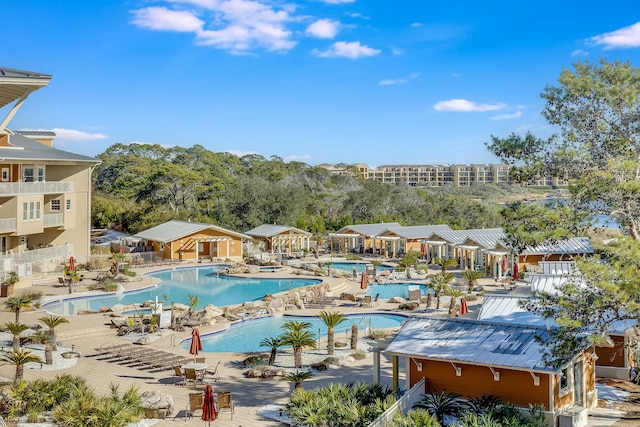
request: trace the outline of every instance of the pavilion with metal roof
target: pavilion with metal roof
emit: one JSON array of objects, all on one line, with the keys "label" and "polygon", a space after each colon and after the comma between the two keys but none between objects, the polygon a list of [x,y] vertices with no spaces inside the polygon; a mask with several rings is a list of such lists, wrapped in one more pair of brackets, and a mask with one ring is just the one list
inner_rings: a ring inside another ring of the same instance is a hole
[{"label": "pavilion with metal roof", "polygon": [[194,222],[171,220],[136,234],[135,237],[145,241],[164,259],[175,260],[193,260],[197,262],[202,258],[228,258],[232,260],[242,260],[242,240],[250,240],[249,236],[214,225]]},{"label": "pavilion with metal roof", "polygon": [[386,242],[377,238],[378,234],[389,228],[397,228],[403,226],[396,222],[381,222],[374,224],[362,224],[348,225],[343,227],[334,233],[329,233],[329,250],[341,253],[353,252],[360,253],[369,253],[375,255],[386,255],[391,252],[391,245],[386,245]]},{"label": "pavilion with metal roof", "polygon": [[266,246],[266,250],[271,253],[292,254],[310,250],[310,240],[313,235],[309,232],[290,226],[263,224],[244,233],[251,237],[264,242]]}]

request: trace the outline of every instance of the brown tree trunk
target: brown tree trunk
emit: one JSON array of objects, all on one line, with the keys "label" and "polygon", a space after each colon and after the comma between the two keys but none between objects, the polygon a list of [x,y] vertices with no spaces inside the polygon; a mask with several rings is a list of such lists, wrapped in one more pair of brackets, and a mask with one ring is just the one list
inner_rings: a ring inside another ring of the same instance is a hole
[{"label": "brown tree trunk", "polygon": [[358,325],[353,323],[352,327],[352,331],[350,345],[351,350],[355,350],[357,349],[358,335]]},{"label": "brown tree trunk", "polygon": [[54,329],[49,329],[49,342],[51,346],[53,351],[56,351],[57,349],[56,334]]},{"label": "brown tree trunk", "polygon": [[51,343],[47,343],[45,347],[45,361],[47,365],[53,365],[53,347]]},{"label": "brown tree trunk", "polygon": [[294,362],[295,368],[301,368],[302,366],[302,347],[294,347]]},{"label": "brown tree trunk", "polygon": [[328,328],[327,339],[328,340],[327,347],[327,354],[330,355],[334,355],[335,351],[335,339],[334,328]]}]

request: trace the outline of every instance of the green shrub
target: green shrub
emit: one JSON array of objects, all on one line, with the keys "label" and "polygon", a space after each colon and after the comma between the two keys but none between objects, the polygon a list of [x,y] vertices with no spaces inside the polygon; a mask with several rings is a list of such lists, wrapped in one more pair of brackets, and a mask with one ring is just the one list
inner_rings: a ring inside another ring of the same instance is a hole
[{"label": "green shrub", "polygon": [[118,283],[116,282],[112,282],[105,284],[104,289],[107,292],[116,292],[118,289]]},{"label": "green shrub", "polygon": [[475,294],[468,294],[463,297],[468,301],[466,302],[471,302],[476,301],[478,300],[478,296]]}]

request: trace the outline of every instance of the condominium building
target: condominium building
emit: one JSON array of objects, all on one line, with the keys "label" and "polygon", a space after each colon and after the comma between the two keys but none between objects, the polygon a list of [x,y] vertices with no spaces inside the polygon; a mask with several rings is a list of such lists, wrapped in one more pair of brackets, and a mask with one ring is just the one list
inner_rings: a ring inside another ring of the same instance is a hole
[{"label": "condominium building", "polygon": [[51,79],[49,75],[0,67],[0,112],[6,112],[6,116],[0,122],[0,279],[14,270],[21,278],[20,284],[29,285],[34,273],[61,270],[64,263],[72,256],[80,263],[87,261],[90,251],[91,199],[91,172],[93,167],[101,162],[97,159],[64,151],[52,147],[55,133],[47,131],[11,131],[7,125],[31,93],[48,85]]},{"label": "condominium building", "polygon": [[[363,178],[391,184],[404,183],[413,187],[441,187],[445,186],[462,187],[468,187],[474,184],[486,184],[490,183],[507,184],[511,183],[510,172],[510,166],[503,164],[478,164],[464,165],[460,164],[446,165],[383,165],[373,169],[362,163],[353,165],[334,165],[326,164],[317,165],[333,173],[342,175],[349,174],[353,175],[357,171]],[[539,176],[524,185],[535,186],[568,186],[567,179],[549,176]]]},{"label": "condominium building", "polygon": [[356,165],[363,176],[367,179],[375,180],[384,183],[405,183],[410,186],[416,187],[423,186],[446,186],[465,187],[476,183],[509,183],[509,166],[497,164],[488,165],[382,165],[375,169],[370,169],[362,164]]}]

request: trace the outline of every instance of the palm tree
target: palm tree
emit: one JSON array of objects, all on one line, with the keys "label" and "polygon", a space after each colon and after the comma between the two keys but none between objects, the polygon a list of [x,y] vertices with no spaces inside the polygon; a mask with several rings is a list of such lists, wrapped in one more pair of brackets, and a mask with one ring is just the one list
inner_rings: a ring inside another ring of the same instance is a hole
[{"label": "palm tree", "polygon": [[427,410],[429,414],[436,417],[440,424],[444,425],[444,416],[457,416],[460,412],[462,408],[458,400],[459,395],[455,393],[447,393],[446,390],[439,392],[435,390],[431,393],[426,395],[422,395],[422,399],[414,404],[413,407]]},{"label": "palm tree", "polygon": [[271,366],[274,364],[277,353],[277,348],[283,345],[282,338],[280,337],[271,337],[263,339],[260,343],[260,346],[265,347],[270,347],[271,351],[270,356],[268,361],[268,365]]},{"label": "palm tree", "polygon": [[17,384],[23,378],[24,368],[24,364],[32,362],[43,363],[40,357],[34,354],[29,350],[15,347],[11,350],[0,354],[0,361],[2,361],[16,366],[16,371],[15,375],[14,384]]},{"label": "palm tree", "polygon": [[456,308],[456,304],[457,298],[461,297],[465,294],[461,291],[450,287],[446,290],[446,294],[450,297],[450,305],[449,303],[448,313],[450,317],[455,317]]},{"label": "palm tree", "polygon": [[432,277],[430,283],[427,285],[434,290],[436,298],[436,309],[440,309],[440,299],[441,295],[449,289],[451,281],[454,279],[454,275],[451,273],[438,273]]},{"label": "palm tree", "polygon": [[285,331],[281,337],[284,345],[290,345],[293,347],[294,355],[294,365],[297,369],[302,367],[302,351],[304,347],[316,348],[316,339],[314,334],[310,330],[311,325],[309,322],[287,321],[282,327]]},{"label": "palm tree", "polygon": [[477,284],[477,279],[481,278],[484,274],[480,271],[476,270],[466,270],[462,272],[462,274],[463,278],[467,280],[468,284],[468,293],[471,294],[475,285]]},{"label": "palm tree", "polygon": [[22,309],[28,309],[32,307],[32,299],[27,296],[23,295],[21,296],[9,297],[5,302],[5,308],[9,311],[15,312],[15,323],[19,323],[19,316]]},{"label": "palm tree", "polygon": [[294,391],[302,387],[302,382],[305,380],[313,377],[312,373],[308,371],[302,371],[298,370],[294,372],[289,372],[282,376],[282,381],[294,382]]},{"label": "palm tree", "polygon": [[5,329],[9,331],[13,336],[13,347],[20,347],[20,334],[29,329],[29,325],[13,322],[9,322],[5,324]]},{"label": "palm tree", "polygon": [[197,295],[188,295],[189,310],[189,314],[190,313],[196,310],[198,305],[199,305],[199,296]]},{"label": "palm tree", "polygon": [[440,266],[442,270],[441,269],[442,274],[445,274],[448,267],[454,267],[458,266],[458,261],[454,258],[435,258],[433,263]]},{"label": "palm tree", "polygon": [[335,312],[321,311],[318,316],[328,328],[327,337],[327,355],[334,355],[335,351],[335,327],[344,322],[348,320],[346,316],[339,312]]},{"label": "palm tree", "polygon": [[59,316],[49,315],[38,319],[48,327],[49,337],[49,341],[52,347],[52,351],[56,351],[57,349],[56,332],[55,328],[61,324],[70,322],[67,319]]}]

